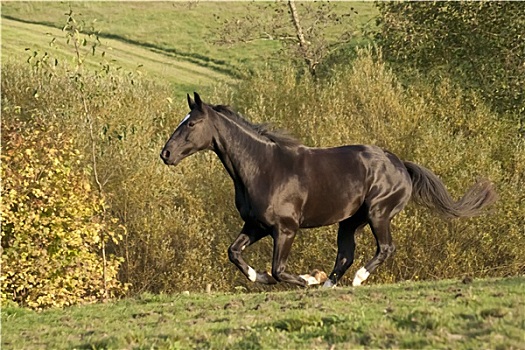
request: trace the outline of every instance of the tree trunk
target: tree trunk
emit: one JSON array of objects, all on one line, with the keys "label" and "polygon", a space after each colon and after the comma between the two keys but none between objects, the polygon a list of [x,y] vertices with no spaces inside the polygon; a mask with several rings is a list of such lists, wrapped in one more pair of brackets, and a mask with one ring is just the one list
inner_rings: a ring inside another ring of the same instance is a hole
[{"label": "tree trunk", "polygon": [[300,20],[295,4],[295,0],[288,0],[288,5],[291,13],[292,19],[293,24],[295,28],[297,37],[298,39],[301,52],[311,74],[313,77],[315,74],[316,62],[310,58],[308,52],[308,48],[309,44],[305,39],[303,31],[301,25]]}]

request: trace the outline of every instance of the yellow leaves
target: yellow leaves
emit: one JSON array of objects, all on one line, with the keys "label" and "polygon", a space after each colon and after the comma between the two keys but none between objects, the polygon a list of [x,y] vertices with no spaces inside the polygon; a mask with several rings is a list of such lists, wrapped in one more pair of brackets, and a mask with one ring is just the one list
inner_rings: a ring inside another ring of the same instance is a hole
[{"label": "yellow leaves", "polygon": [[[69,305],[97,300],[104,295],[99,292],[105,287],[102,275],[103,262],[99,254],[101,238],[112,239],[115,245],[120,240],[110,228],[114,224],[104,211],[105,202],[92,189],[89,178],[77,166],[81,153],[73,147],[72,140],[61,133],[55,133],[53,127],[39,129],[33,125],[25,124],[22,133],[6,128],[1,136],[7,140],[1,158],[3,181],[1,208],[2,212],[2,243],[3,247],[1,280],[2,304],[10,300],[32,308]],[[106,284],[111,286],[109,293],[116,295],[124,290],[117,277],[121,260],[110,256],[107,262]],[[17,146],[25,150],[17,153],[9,139],[17,139]],[[2,122],[9,124],[12,120],[7,119]]]}]

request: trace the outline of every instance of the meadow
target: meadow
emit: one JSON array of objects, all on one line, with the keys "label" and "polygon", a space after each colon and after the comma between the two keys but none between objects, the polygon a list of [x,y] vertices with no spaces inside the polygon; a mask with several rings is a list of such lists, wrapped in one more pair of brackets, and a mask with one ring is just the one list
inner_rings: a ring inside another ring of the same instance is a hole
[{"label": "meadow", "polygon": [[277,349],[352,349],[385,348],[440,349],[524,349],[525,303],[522,289],[525,279],[520,278],[475,280],[470,279],[368,286],[360,288],[312,289],[297,289],[284,292],[249,293],[183,293],[171,295],[144,294],[137,297],[103,304],[80,306],[37,312],[14,307],[2,309],[2,348],[39,349],[43,348],[64,349]]},{"label": "meadow", "polygon": [[[273,8],[254,3],[232,2],[156,2],[152,4],[145,2],[128,2],[125,6],[112,2],[76,2],[71,5],[76,20],[84,23],[87,31],[92,29],[99,34],[101,42],[100,52],[106,51],[113,65],[128,71],[139,72],[151,80],[159,80],[174,86],[176,95],[183,97],[186,92],[222,81],[228,82],[243,76],[246,72],[265,65],[279,62],[281,45],[278,40],[262,39],[225,45],[218,44],[220,28],[228,21],[254,11],[265,17],[272,16]],[[2,60],[27,58],[34,50],[50,52],[55,56],[68,62],[73,60],[74,54],[62,38],[61,31],[65,24],[69,8],[67,4],[55,2],[13,2],[2,4]],[[373,18],[378,13],[372,3],[351,3],[352,11],[357,11],[355,35],[357,40],[362,37],[361,28],[373,26]],[[85,62],[95,70],[103,60],[99,53]],[[349,5],[340,4],[335,7],[337,12],[349,11]],[[52,38],[60,38],[51,44]]]}]

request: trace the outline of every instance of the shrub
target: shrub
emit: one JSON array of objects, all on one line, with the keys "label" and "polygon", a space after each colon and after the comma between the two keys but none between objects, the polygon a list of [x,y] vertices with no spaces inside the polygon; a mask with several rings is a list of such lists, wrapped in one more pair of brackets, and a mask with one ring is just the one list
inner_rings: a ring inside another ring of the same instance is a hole
[{"label": "shrub", "polygon": [[4,104],[2,130],[2,153],[1,157],[2,181],[2,303],[11,300],[21,305],[33,308],[41,308],[91,302],[120,295],[125,291],[125,287],[117,278],[121,260],[112,255],[104,261],[101,255],[102,243],[111,239],[117,244],[119,237],[113,229],[111,219],[104,216],[104,203],[92,189],[88,178],[79,165],[82,155],[75,146],[72,137],[56,123],[42,123],[35,119],[25,121],[21,119],[16,106]]}]

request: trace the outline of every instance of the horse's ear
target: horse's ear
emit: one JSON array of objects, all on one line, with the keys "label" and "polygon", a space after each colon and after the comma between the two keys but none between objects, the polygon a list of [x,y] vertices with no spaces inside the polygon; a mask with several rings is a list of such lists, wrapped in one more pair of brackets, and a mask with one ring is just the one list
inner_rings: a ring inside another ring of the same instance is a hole
[{"label": "horse's ear", "polygon": [[194,96],[195,102],[196,105],[199,110],[203,111],[203,103],[198,93],[196,92],[194,92]]},{"label": "horse's ear", "polygon": [[187,94],[188,105],[189,105],[190,110],[192,110],[196,107],[196,103],[194,101],[190,96],[191,95]]}]

